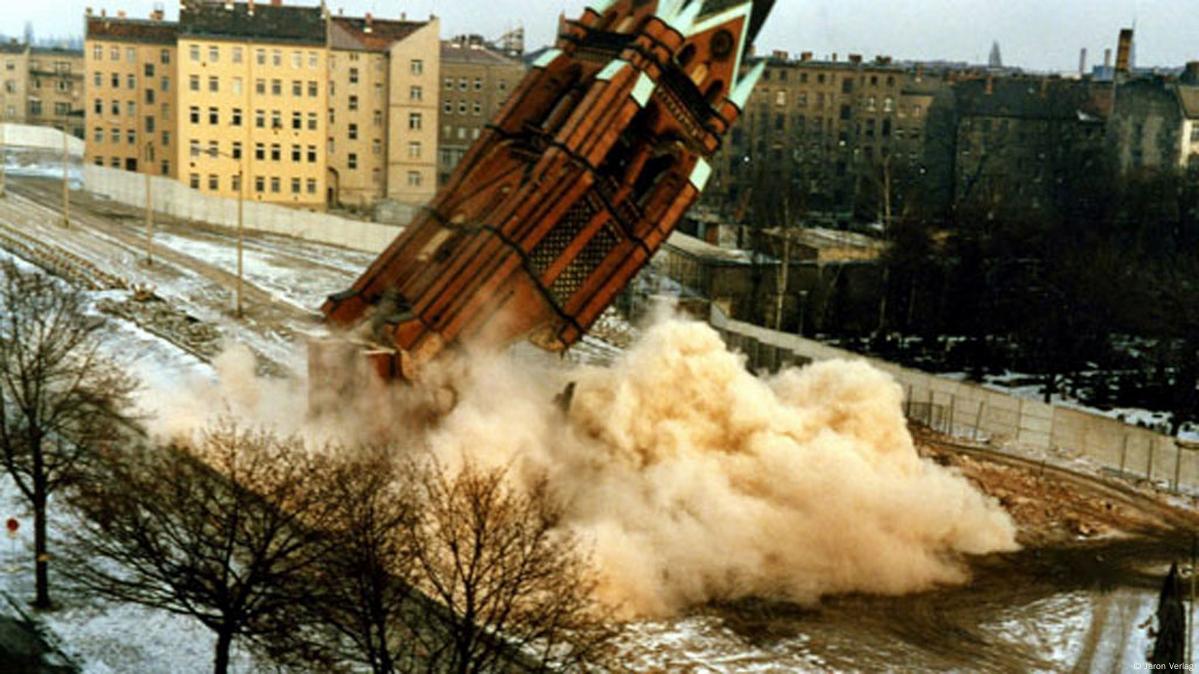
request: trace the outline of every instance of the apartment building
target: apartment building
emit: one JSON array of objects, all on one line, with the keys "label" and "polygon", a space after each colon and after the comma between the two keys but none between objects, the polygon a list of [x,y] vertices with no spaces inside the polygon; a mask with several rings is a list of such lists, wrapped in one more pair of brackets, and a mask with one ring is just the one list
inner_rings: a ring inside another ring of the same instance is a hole
[{"label": "apartment building", "polygon": [[29,68],[29,49],[27,45],[14,41],[7,43],[0,43],[0,100],[0,122],[24,123],[26,118]]},{"label": "apartment building", "polygon": [[79,138],[84,137],[84,58],[81,52],[63,48],[31,47],[29,57],[29,71],[27,83],[28,101],[26,123],[36,125],[50,126],[61,129]]},{"label": "apartment building", "polygon": [[178,99],[176,118],[179,139],[176,148],[179,179],[202,193],[235,198],[243,191],[247,199],[322,210],[326,203],[326,143],[328,102],[326,20],[322,7],[286,6],[280,3],[216,3],[193,0],[181,6],[177,47]]},{"label": "apartment building", "polygon": [[436,87],[438,22],[435,18],[427,22],[378,20],[369,14],[360,18],[332,17],[329,26],[329,69],[328,200],[330,204],[365,207],[387,198],[412,205],[421,205],[434,195],[436,184],[436,138],[433,124],[429,123],[436,108],[438,92]]},{"label": "apartment building", "polygon": [[178,24],[164,21],[161,11],[155,11],[148,20],[89,14],[86,18],[84,89],[86,160],[97,165],[170,177],[178,176],[176,116],[178,80],[176,76]]},{"label": "apartment building", "polygon": [[485,126],[499,112],[513,90],[518,86],[526,71],[524,63],[511,55],[511,51],[495,47],[477,35],[459,37],[441,43],[441,106],[438,121],[439,144],[438,165],[439,182],[445,181]]}]

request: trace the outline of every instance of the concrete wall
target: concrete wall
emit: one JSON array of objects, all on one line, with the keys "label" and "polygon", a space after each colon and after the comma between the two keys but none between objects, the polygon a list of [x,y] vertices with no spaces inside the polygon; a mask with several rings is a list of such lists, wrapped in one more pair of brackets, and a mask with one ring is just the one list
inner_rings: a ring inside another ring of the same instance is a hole
[{"label": "concrete wall", "polygon": [[789,334],[731,320],[713,307],[710,321],[733,349],[746,353],[751,369],[776,370],[787,365],[834,359],[863,360],[893,376],[905,390],[907,415],[940,431],[959,437],[990,441],[995,446],[1047,451],[1056,450],[1085,457],[1114,472],[1169,485],[1173,489],[1199,490],[1199,448],[1179,444],[1174,438],[1085,411],[1025,399],[972,384],[939,377],[863,356]]},{"label": "concrete wall", "polygon": [[[36,148],[62,152],[64,134],[56,129],[48,127],[17,124],[3,123],[0,127],[0,143],[7,147]],[[68,152],[71,156],[80,157],[84,156],[85,145],[84,141],[67,134],[67,144]]]},{"label": "concrete wall", "polygon": [[[402,227],[350,220],[323,214],[255,202],[247,200],[244,205],[244,225],[247,230],[277,234],[377,253],[385,249],[401,231]],[[237,225],[237,200],[202,194],[177,181],[160,177],[150,177],[153,210],[178,218],[231,228]],[[145,204],[146,176],[87,164],[84,168],[84,185],[86,190],[124,204],[141,207]]]}]

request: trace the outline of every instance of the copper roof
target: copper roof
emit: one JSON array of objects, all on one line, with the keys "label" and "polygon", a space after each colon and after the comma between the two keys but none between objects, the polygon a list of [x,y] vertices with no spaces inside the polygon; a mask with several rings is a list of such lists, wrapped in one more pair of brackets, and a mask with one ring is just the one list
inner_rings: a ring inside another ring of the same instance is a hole
[{"label": "copper roof", "polygon": [[94,39],[161,44],[175,44],[179,31],[179,24],[175,22],[108,17],[91,16],[86,18],[86,39]]},{"label": "copper roof", "polygon": [[424,22],[371,19],[369,33],[366,18],[346,17],[334,17],[331,23],[330,46],[335,49],[380,52],[385,52],[395,43],[403,40],[419,29],[428,24]]}]

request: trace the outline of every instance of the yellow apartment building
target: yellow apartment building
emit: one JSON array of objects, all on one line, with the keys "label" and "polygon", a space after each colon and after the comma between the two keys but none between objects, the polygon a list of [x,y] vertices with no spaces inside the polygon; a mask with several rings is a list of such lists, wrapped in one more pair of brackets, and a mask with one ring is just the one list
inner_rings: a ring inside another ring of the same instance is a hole
[{"label": "yellow apartment building", "polygon": [[[436,137],[430,138],[428,116],[437,103],[435,77],[438,67],[436,52],[428,52],[430,39],[436,40],[439,22],[434,18],[427,22],[379,20],[368,14],[362,18],[332,17],[329,26],[329,85],[330,91],[328,156],[329,166],[329,204],[364,208],[386,198],[417,206],[432,198],[436,185],[432,178],[435,167]],[[390,84],[395,69],[402,73],[394,88]]]},{"label": "yellow apartment building", "polygon": [[524,76],[525,67],[522,61],[504,50],[488,43],[477,34],[444,41],[441,46],[441,105],[439,117],[439,155],[438,159],[439,181],[444,183],[485,126],[495,117]]},{"label": "yellow apartment building", "polygon": [[29,68],[29,50],[26,44],[14,42],[0,43],[0,122],[25,123],[27,104],[27,95]]},{"label": "yellow apartment building", "polygon": [[177,113],[179,180],[203,193],[236,198],[244,185],[246,199],[312,209],[324,209],[327,197],[326,145],[328,101],[326,15],[322,7],[286,6],[280,3],[219,3],[190,0],[181,6],[178,45],[179,104]]},{"label": "yellow apartment building", "polygon": [[175,74],[177,65],[176,44],[179,24],[164,21],[161,11],[155,11],[148,20],[129,19],[123,16],[87,15],[84,54],[83,93],[85,153],[86,160],[97,165],[170,177],[177,176],[176,148],[178,144],[176,125],[178,79]]}]

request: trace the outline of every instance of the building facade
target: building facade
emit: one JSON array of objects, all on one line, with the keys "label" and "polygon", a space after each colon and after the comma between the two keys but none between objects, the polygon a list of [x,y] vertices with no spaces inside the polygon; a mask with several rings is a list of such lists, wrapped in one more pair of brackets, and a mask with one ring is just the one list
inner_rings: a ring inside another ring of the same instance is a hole
[{"label": "building facade", "polygon": [[366,207],[387,198],[412,205],[422,204],[433,196],[436,143],[424,121],[438,102],[434,74],[439,66],[435,48],[430,52],[430,40],[435,40],[439,30],[436,18],[426,22],[376,20],[369,14],[361,18],[333,17],[329,25],[329,75],[328,202],[336,205]]},{"label": "building facade", "polygon": [[0,122],[24,123],[28,106],[27,95],[29,72],[29,46],[15,42],[0,44],[0,65],[3,69],[0,75],[2,82],[0,89]]},{"label": "building facade", "polygon": [[328,98],[326,18],[321,7],[194,2],[181,5],[178,44],[178,102],[176,117],[179,139],[175,151],[179,179],[202,193],[235,198],[242,194],[249,199],[312,209],[324,209],[326,202],[326,145]]},{"label": "building facade", "polygon": [[178,24],[164,21],[157,11],[149,20],[89,15],[87,19],[84,55],[85,160],[97,165],[175,178],[179,166],[176,154],[178,139],[176,119],[178,82],[176,45]]},{"label": "building facade", "polygon": [[507,48],[498,48],[489,44],[480,36],[472,35],[441,42],[441,106],[438,118],[439,152],[437,161],[439,182],[445,181],[485,126],[495,117],[525,75],[525,64],[513,55],[516,43],[509,38]]},{"label": "building facade", "polygon": [[854,55],[847,61],[816,61],[807,52],[795,60],[780,52],[767,59],[767,68],[748,102],[743,120],[732,131],[729,142],[717,161],[706,204],[744,214],[754,185],[780,173],[789,176],[794,211],[831,220],[878,219],[888,210],[898,211],[908,184],[924,174],[924,131],[929,105],[945,80],[935,76],[924,76],[922,69],[898,66],[882,56],[869,63]]},{"label": "building facade", "polygon": [[81,52],[69,49],[32,47],[29,54],[28,103],[26,123],[58,128],[83,139],[85,118],[83,103],[85,93],[84,78],[84,58]]}]

